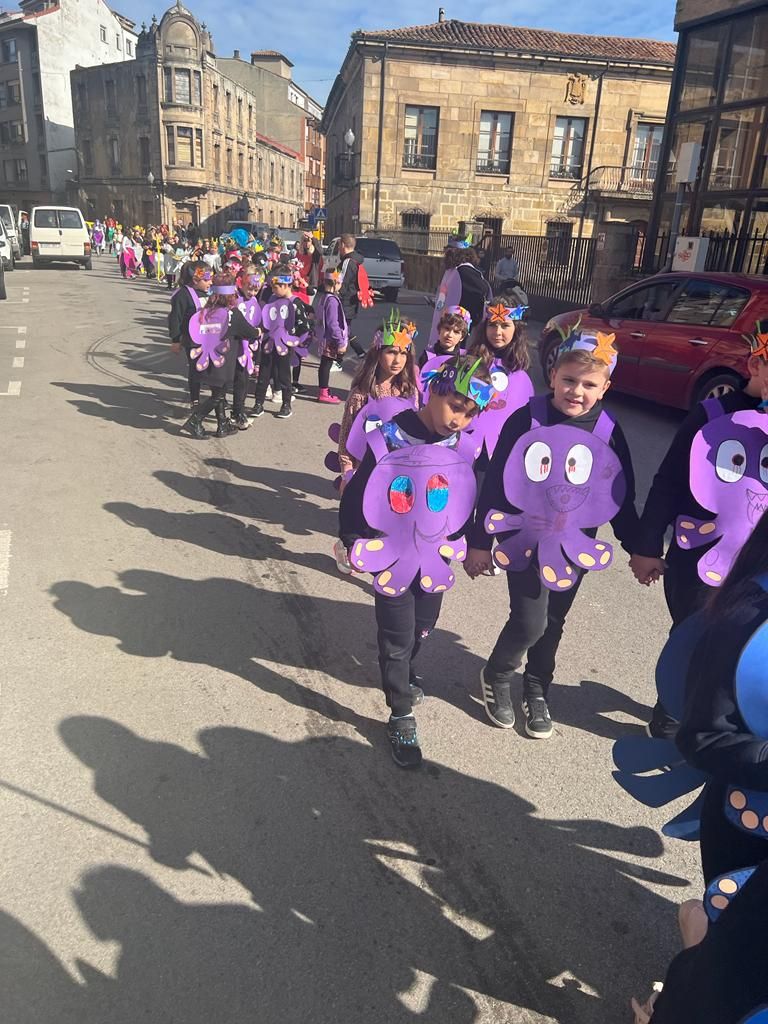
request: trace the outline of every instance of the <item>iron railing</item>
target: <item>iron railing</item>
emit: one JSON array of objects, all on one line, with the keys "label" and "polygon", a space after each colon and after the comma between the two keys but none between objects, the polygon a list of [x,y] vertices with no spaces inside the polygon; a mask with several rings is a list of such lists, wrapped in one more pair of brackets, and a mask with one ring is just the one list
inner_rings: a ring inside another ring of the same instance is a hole
[{"label": "iron railing", "polygon": [[432,151],[426,150],[419,152],[410,148],[406,148],[403,157],[403,167],[409,169],[419,169],[434,170],[436,167],[436,153]]},{"label": "iron railing", "polygon": [[655,168],[648,165],[636,165],[614,166],[605,165],[595,168],[572,187],[560,209],[560,213],[566,214],[587,200],[590,195],[597,196],[607,195],[621,197],[642,199],[648,201],[652,200],[655,178]]},{"label": "iron railing", "polygon": [[510,167],[510,158],[503,159],[478,159],[476,165],[476,173],[481,174],[492,174],[505,175],[509,173]]},{"label": "iron railing", "polygon": [[[704,237],[710,238],[705,264],[705,270],[716,272],[729,272],[756,275],[768,275],[768,230],[746,235],[727,231],[717,232],[703,232]],[[641,269],[646,273],[654,273],[665,269],[669,260],[671,239],[668,232],[660,232],[654,240],[652,250],[649,241],[643,237],[638,240],[639,254],[636,259],[637,269]]]}]

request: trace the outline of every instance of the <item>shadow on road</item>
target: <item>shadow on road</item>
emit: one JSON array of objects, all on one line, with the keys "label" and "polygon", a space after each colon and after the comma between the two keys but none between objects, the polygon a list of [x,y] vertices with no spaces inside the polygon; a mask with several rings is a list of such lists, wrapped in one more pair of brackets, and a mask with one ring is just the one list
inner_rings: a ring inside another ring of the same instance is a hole
[{"label": "shadow on road", "polygon": [[68,400],[80,413],[133,428],[161,430],[167,433],[178,433],[178,424],[167,422],[166,417],[173,411],[162,395],[152,388],[123,384],[108,385],[94,384],[82,384],[56,381],[52,384],[82,398]]},{"label": "shadow on road", "polygon": [[[78,960],[81,983],[75,982],[40,941],[13,918],[0,918],[0,948],[18,970],[5,970],[5,1010],[16,1024],[135,1024],[136,1020],[231,1024],[252,1020],[270,1022],[441,1024],[511,1019],[508,1003],[572,1024],[618,1019],[628,992],[647,983],[645,957],[626,956],[617,977],[615,947],[658,950],[660,966],[667,952],[656,931],[671,905],[637,880],[678,887],[679,878],[625,863],[622,854],[660,857],[662,842],[653,831],[590,821],[551,821],[535,816],[536,808],[505,788],[442,767],[406,776],[365,743],[341,736],[312,736],[294,744],[242,728],[206,728],[196,737],[203,754],[140,736],[109,718],[77,716],[61,723],[61,739],[92,776],[96,794],[148,833],[150,858],[180,871],[190,870],[190,857],[200,858],[216,873],[209,882],[196,875],[200,903],[181,902],[142,872],[110,864],[86,872],[72,896],[84,922],[98,940],[118,944],[114,978]],[[204,898],[226,877],[236,880],[248,895],[239,903]]]}]

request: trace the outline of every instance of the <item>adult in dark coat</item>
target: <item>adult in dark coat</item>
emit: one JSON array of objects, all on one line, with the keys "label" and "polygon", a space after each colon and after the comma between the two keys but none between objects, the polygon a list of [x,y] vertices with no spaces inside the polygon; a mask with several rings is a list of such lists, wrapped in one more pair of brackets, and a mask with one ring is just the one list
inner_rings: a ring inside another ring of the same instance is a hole
[{"label": "adult in dark coat", "polygon": [[[359,289],[358,271],[364,259],[356,249],[356,240],[353,234],[343,234],[339,241],[339,269],[342,279],[339,294],[347,324],[351,328],[352,322],[358,313],[360,304],[358,295]],[[365,350],[356,338],[351,337],[350,345],[359,357],[364,357]]]}]

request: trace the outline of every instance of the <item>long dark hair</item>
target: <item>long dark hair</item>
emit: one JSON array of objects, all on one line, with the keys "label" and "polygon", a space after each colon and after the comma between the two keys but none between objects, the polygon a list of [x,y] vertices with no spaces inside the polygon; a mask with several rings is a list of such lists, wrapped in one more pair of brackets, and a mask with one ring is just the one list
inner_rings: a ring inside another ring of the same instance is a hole
[{"label": "long dark hair", "polygon": [[[527,331],[524,321],[520,320],[515,321],[515,331],[511,342],[504,349],[494,349],[487,343],[486,334],[487,319],[483,318],[473,328],[468,340],[467,349],[468,354],[472,354],[483,358],[488,367],[496,360],[499,360],[507,370],[513,371],[520,370],[527,370],[530,365],[530,358],[527,339]],[[508,306],[517,305],[513,300],[504,296],[494,296],[488,305],[502,304]]]},{"label": "long dark hair", "polygon": [[[222,308],[229,309],[234,308],[241,300],[239,293],[224,295],[219,295],[211,293],[204,310],[204,319],[209,318],[211,313],[216,309]],[[236,286],[236,279],[234,275],[226,270],[213,275],[212,288],[218,286]]]},{"label": "long dark hair", "polygon": [[708,618],[715,620],[724,615],[732,616],[746,600],[753,585],[751,581],[757,576],[768,571],[768,510],[761,517],[747,541],[743,545],[726,578],[709,599],[706,606]]},{"label": "long dark hair", "polygon": [[[377,373],[379,365],[379,357],[382,350],[373,344],[368,350],[352,381],[351,390],[360,392],[370,397],[376,398]],[[411,345],[403,369],[391,381],[391,387],[397,390],[401,397],[413,397],[417,392],[417,387],[415,363],[413,345]]]}]

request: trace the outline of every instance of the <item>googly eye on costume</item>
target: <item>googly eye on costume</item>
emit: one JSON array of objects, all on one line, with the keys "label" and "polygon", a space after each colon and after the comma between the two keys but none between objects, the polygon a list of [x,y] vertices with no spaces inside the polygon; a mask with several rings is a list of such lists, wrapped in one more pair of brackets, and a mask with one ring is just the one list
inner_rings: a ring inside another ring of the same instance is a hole
[{"label": "googly eye on costume", "polygon": [[736,440],[727,440],[720,444],[717,451],[715,462],[715,467],[718,478],[726,483],[735,483],[743,477],[746,470],[746,450],[743,444]]},{"label": "googly eye on costume", "polygon": [[552,455],[550,447],[545,442],[537,441],[530,446],[525,455],[524,462],[526,474],[531,481],[535,482],[547,480],[551,471],[552,461]]},{"label": "googly eye on costume", "polygon": [[427,507],[432,512],[440,512],[444,511],[448,503],[449,497],[449,483],[445,476],[440,474],[436,474],[429,478],[427,485]]},{"label": "googly eye on costume", "polygon": [[565,477],[568,482],[580,486],[588,481],[592,470],[593,458],[591,451],[584,445],[576,444],[568,452],[566,458],[566,468]]},{"label": "googly eye on costume", "polygon": [[395,478],[392,482],[389,489],[389,503],[392,510],[399,514],[405,514],[409,512],[413,509],[415,499],[413,482],[408,476],[400,475]]}]

